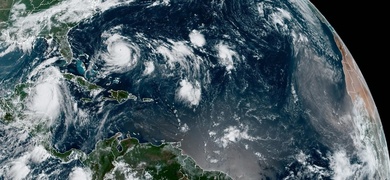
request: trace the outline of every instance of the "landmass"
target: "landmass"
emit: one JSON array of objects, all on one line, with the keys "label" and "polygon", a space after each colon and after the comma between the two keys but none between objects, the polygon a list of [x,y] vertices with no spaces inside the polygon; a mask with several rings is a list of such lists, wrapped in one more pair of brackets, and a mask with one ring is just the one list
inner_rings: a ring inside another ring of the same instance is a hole
[{"label": "landmass", "polygon": [[[112,137],[99,141],[92,152],[88,154],[76,149],[72,149],[65,152],[58,152],[47,142],[43,142],[44,146],[52,156],[66,162],[75,159],[79,159],[84,166],[92,170],[93,174],[93,179],[102,179],[108,176],[113,177],[113,179],[125,179],[130,173],[135,177],[159,179],[231,179],[227,174],[217,171],[206,171],[199,167],[191,157],[184,155],[179,147],[180,143],[165,143],[158,145],[154,145],[150,143],[141,143],[135,138],[128,136],[123,139],[119,139],[122,135],[119,133]],[[11,95],[12,96],[0,97],[0,120],[6,122],[10,122],[17,118],[23,118],[24,101],[28,97],[30,84],[18,84]],[[67,62],[71,62],[72,58],[72,50],[68,41],[67,36],[68,31],[77,25],[77,23],[64,22],[57,19],[56,14],[50,17],[52,26],[45,26],[39,34],[39,36],[47,38],[52,38],[59,44],[59,50],[61,54]],[[60,0],[23,0],[19,1],[11,0],[3,0],[0,4],[0,30],[8,27],[12,27],[14,22],[9,19],[12,8],[15,2],[26,5],[24,13],[19,16],[23,17],[50,8],[62,1]],[[64,73],[63,77],[67,80],[89,91],[103,89],[102,87],[90,82],[83,77],[68,73]],[[137,100],[136,96],[124,90],[109,90],[109,98],[116,100],[119,104],[130,99]],[[32,136],[49,131],[45,124],[38,124],[32,128],[31,134]],[[141,102],[153,102],[153,98],[143,98]],[[80,99],[85,102],[90,102],[89,97]],[[126,168],[131,172],[125,171],[121,171],[121,168]],[[11,32],[9,36],[18,36]]]},{"label": "landmass", "polygon": [[[341,53],[342,57],[342,62],[345,79],[346,87],[348,94],[353,102],[355,107],[359,108],[365,111],[366,115],[360,114],[360,118],[363,122],[367,120],[370,121],[370,126],[365,127],[364,131],[359,132],[362,140],[367,139],[366,141],[370,142],[373,139],[379,140],[377,142],[372,144],[374,147],[376,152],[384,151],[384,153],[377,153],[375,157],[379,160],[378,164],[381,164],[379,177],[385,177],[386,175],[382,173],[387,171],[390,168],[388,162],[389,157],[385,139],[383,136],[382,125],[380,117],[373,98],[370,92],[367,84],[359,68],[351,54],[338,35],[334,32],[334,39]],[[360,101],[362,101],[361,105],[355,103]],[[364,137],[362,137],[363,133]]]},{"label": "landmass", "polygon": [[[89,91],[96,90],[102,90],[104,89],[100,86],[93,83],[89,82],[83,77],[74,75],[75,74],[68,73],[64,73],[63,76],[66,79],[80,86]],[[112,89],[108,91],[110,93],[108,97],[105,97],[109,100],[114,100],[118,102],[118,103],[122,103],[130,99],[136,101],[137,99],[138,98],[134,95],[124,90],[114,90]],[[84,102],[91,102],[91,99],[87,98],[82,98],[81,100]],[[150,102],[153,100],[149,98],[146,99],[144,98],[146,101]]]},{"label": "landmass", "polygon": [[13,92],[8,96],[2,97],[0,99],[0,120],[1,120],[5,123],[9,123],[15,120],[15,118],[20,118],[24,115],[21,113],[25,108],[24,101],[27,97],[28,93],[28,89],[30,88],[30,84],[22,83],[16,85]]},{"label": "landmass", "polygon": [[[13,91],[8,96],[0,97],[0,120],[7,123],[14,121],[16,117],[21,118],[23,115],[23,111],[25,108],[24,100],[28,97],[29,89],[31,86],[31,84],[25,83],[21,83],[16,85]],[[63,73],[63,77],[70,82],[75,83],[77,86],[82,88],[87,91],[93,91],[95,90],[100,91],[104,90],[104,88],[96,84],[90,82],[83,77],[79,76],[69,73]],[[130,99],[136,101],[137,97],[129,92],[122,90],[114,90],[112,89],[108,91],[110,93],[108,97],[104,98],[117,101],[118,103],[122,103]],[[87,97],[82,97],[80,100],[85,103],[89,103],[93,100]],[[143,102],[151,102],[154,100],[150,98],[143,98]]]},{"label": "landmass", "polygon": [[20,3],[22,3],[26,5],[26,12],[31,13],[38,12],[49,8],[61,2],[63,0],[21,0]]},{"label": "landmass", "polygon": [[153,102],[154,100],[155,99],[149,98],[142,98],[142,102]]},{"label": "landmass", "polygon": [[[159,145],[155,145],[151,143],[141,143],[135,138],[128,136],[122,138],[122,133],[118,133],[112,137],[99,141],[92,152],[87,154],[80,150],[76,149],[72,149],[65,152],[60,152],[54,149],[50,144],[50,140],[47,139],[41,142],[46,149],[53,157],[65,162],[76,160],[81,161],[83,165],[92,171],[92,179],[103,179],[107,177],[115,179],[125,179],[130,177],[138,177],[142,179],[152,178],[153,179],[202,179],[206,180],[216,179],[223,180],[232,178],[220,171],[206,171],[196,164],[192,158],[183,154],[180,148],[180,143],[163,143]],[[5,122],[13,121],[17,117],[23,118],[22,109],[21,105],[28,96],[30,84],[19,84],[15,86],[13,93],[6,98],[0,98],[0,109],[1,119]],[[99,86],[93,84],[78,76],[64,72],[64,78],[73,82],[87,89],[94,89]],[[137,99],[134,95],[122,90],[110,90],[111,96],[119,102],[123,102],[128,99]],[[43,133],[50,133],[47,127],[44,123],[40,123],[31,128],[30,136],[38,136]],[[143,102],[153,102],[152,98],[143,98]]]},{"label": "landmass", "polygon": [[50,29],[48,34],[53,36],[54,40],[58,43],[60,53],[68,63],[71,62],[73,55],[73,53],[70,45],[68,41],[68,37],[67,34],[70,29],[75,26],[77,25],[74,23],[58,22],[57,25],[58,26],[51,29]]},{"label": "landmass", "polygon": [[121,103],[127,101],[128,99],[137,100],[137,97],[134,95],[126,91],[122,90],[112,90],[108,91],[110,92],[110,97],[108,97],[115,100],[119,103]]},{"label": "landmass", "polygon": [[[81,159],[82,163],[87,167],[93,171],[92,179],[104,179],[106,176],[114,179],[125,179],[130,177],[138,177],[142,179],[150,178],[155,179],[217,179],[221,180],[228,179],[233,179],[224,173],[219,171],[206,171],[199,167],[191,157],[184,155],[179,147],[180,143],[164,143],[160,145],[154,145],[150,143],[141,143],[135,138],[128,136],[123,139],[119,138],[123,136],[120,132],[115,135],[107,139],[98,142],[92,152],[85,156],[78,156],[81,157],[85,157],[85,159]],[[62,153],[51,150],[50,151],[52,155],[66,161],[69,160],[72,153],[80,153],[76,150],[72,150]]]},{"label": "landmass", "polygon": [[[74,148],[64,152],[59,152],[51,145],[48,137],[41,139],[42,144],[52,157],[60,160],[65,163],[70,161],[77,160],[81,162],[84,167],[92,170],[92,179],[103,179],[109,177],[113,179],[126,179],[130,177],[145,179],[205,179],[203,180],[214,179],[223,180],[232,178],[223,172],[217,171],[208,171],[204,170],[189,156],[183,154],[180,148],[180,143],[163,143],[159,145],[155,145],[151,143],[140,143],[139,140],[129,135],[123,138],[121,133],[118,133],[111,137],[97,142],[93,151],[87,154],[82,151]],[[4,122],[13,121],[16,117],[23,118],[23,102],[28,98],[29,92],[30,84],[17,84],[11,94],[4,98],[0,98],[0,119]],[[94,89],[99,86],[93,84],[78,76],[64,72],[64,78],[73,82],[87,89]],[[110,89],[111,96],[120,103],[128,99],[137,99],[134,95],[122,90],[115,91]],[[30,136],[41,136],[41,134],[50,134],[50,131],[44,122],[31,126]],[[143,102],[153,102],[152,98],[143,98]]]},{"label": "landmass", "polygon": [[345,75],[346,85],[347,91],[353,102],[355,102],[357,98],[362,98],[364,102],[364,105],[367,110],[371,120],[376,120],[380,119],[373,99],[371,95],[365,80],[352,56],[341,40],[339,36],[335,34],[335,38],[334,39],[342,55],[342,59],[343,69]]},{"label": "landmass", "polygon": [[96,90],[101,89],[103,88],[93,83],[88,82],[84,77],[74,75],[74,74],[69,73],[65,73],[64,72],[63,77],[66,79],[72,82],[77,84],[86,89],[91,91],[92,90]]},{"label": "landmass", "polygon": [[[60,21],[57,16],[61,14],[61,12],[57,13],[59,14],[54,14],[50,19],[52,26],[45,26],[40,33],[39,36],[47,38],[47,37],[52,38],[58,43],[60,53],[68,63],[71,62],[73,53],[67,38],[67,34],[69,30],[78,24],[73,22]],[[62,2],[62,0],[22,0],[18,2],[15,0],[4,0],[0,2],[0,30],[8,27],[12,27],[13,23],[9,18],[12,8],[14,4],[25,4],[25,10],[22,14],[18,14],[22,17],[48,9]],[[11,36],[14,36],[11,31]]]},{"label": "landmass", "polygon": [[1,23],[9,21],[8,20],[10,12],[13,2],[13,0],[2,0],[0,3],[0,29],[1,27]]}]

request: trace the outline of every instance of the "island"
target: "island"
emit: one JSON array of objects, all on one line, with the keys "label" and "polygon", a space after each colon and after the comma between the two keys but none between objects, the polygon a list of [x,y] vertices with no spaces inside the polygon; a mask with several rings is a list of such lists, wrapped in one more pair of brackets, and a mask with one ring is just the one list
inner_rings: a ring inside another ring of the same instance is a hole
[{"label": "island", "polygon": [[180,148],[180,143],[163,143],[159,145],[154,145],[150,143],[140,143],[138,139],[134,138],[129,135],[122,139],[122,133],[118,133],[111,137],[100,141],[99,141],[91,153],[84,155],[78,150],[72,149],[63,153],[60,153],[52,149],[49,151],[53,156],[65,161],[73,159],[69,157],[73,154],[77,154],[83,164],[92,171],[92,179],[104,179],[106,176],[114,179],[125,179],[127,174],[131,174],[142,179],[202,179],[206,180],[210,179],[227,180],[233,179],[225,173],[218,171],[207,171],[198,166],[192,158],[183,154]]}]

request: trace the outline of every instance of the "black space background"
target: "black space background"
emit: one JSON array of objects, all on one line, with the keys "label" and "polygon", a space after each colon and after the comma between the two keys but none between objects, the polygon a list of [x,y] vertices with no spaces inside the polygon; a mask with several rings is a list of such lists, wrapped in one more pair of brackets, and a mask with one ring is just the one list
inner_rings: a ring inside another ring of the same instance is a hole
[{"label": "black space background", "polygon": [[368,1],[355,2],[335,0],[310,0],[333,27],[342,40],[346,45],[359,67],[367,83],[380,115],[387,139],[388,149],[390,146],[390,134],[389,111],[386,107],[389,97],[388,90],[390,74],[389,74],[390,70],[387,65],[388,61],[390,60],[389,55],[390,52],[389,29],[386,28],[390,22],[388,17],[389,9],[385,9],[387,6],[383,3],[386,2]]}]

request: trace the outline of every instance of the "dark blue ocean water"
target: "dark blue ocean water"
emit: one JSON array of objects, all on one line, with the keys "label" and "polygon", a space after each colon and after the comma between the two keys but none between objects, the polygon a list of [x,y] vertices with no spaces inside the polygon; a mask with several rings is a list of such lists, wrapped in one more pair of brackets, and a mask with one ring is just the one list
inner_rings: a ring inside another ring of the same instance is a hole
[{"label": "dark blue ocean water", "polygon": [[[176,2],[168,6],[163,6],[147,8],[151,3],[134,3],[129,6],[114,8],[83,22],[69,32],[69,38],[75,58],[81,59],[87,68],[93,60],[100,58],[93,55],[106,50],[101,35],[116,26],[122,27],[116,32],[128,38],[139,46],[141,50],[140,62],[130,72],[122,73],[114,73],[108,78],[102,79],[91,77],[91,81],[107,89],[119,89],[134,93],[138,97],[153,97],[156,103],[152,105],[145,105],[129,101],[119,105],[112,105],[105,108],[112,114],[123,114],[122,116],[109,120],[105,126],[113,129],[104,128],[107,134],[113,134],[116,130],[134,132],[144,131],[145,126],[149,126],[146,140],[151,141],[152,137],[158,140],[165,139],[175,140],[174,136],[177,122],[173,113],[175,109],[183,114],[185,123],[192,123],[200,120],[204,111],[208,111],[213,105],[213,101],[225,101],[233,105],[237,104],[240,99],[250,99],[255,100],[263,106],[278,104],[275,111],[282,107],[288,96],[290,76],[294,63],[292,55],[291,38],[274,31],[270,31],[269,27],[263,25],[266,20],[247,16],[239,16],[239,12],[232,12],[236,9],[241,12],[247,9],[234,7],[241,5],[228,2],[220,9],[215,4],[195,1],[191,3],[183,2]],[[200,73],[190,78],[199,79],[204,86],[202,90],[202,100],[194,112],[184,105],[175,102],[175,92],[179,82],[185,75],[179,69],[172,71],[173,76],[163,77],[164,69],[166,63],[163,56],[154,53],[154,47],[150,47],[150,43],[157,41],[169,44],[169,40],[178,41],[189,41],[188,34],[194,29],[202,27],[207,43],[204,48],[208,51],[193,50],[195,54],[202,59],[200,66]],[[237,53],[243,56],[242,63],[237,63],[235,73],[227,74],[224,67],[215,67],[218,63],[218,58],[215,47],[221,41],[234,46]],[[143,65],[141,61],[152,60],[156,65],[156,78],[142,78]],[[68,66],[68,71],[80,75],[76,65]],[[119,78],[121,83],[106,85],[112,78]],[[99,70],[105,64],[94,62],[94,69]],[[136,33],[142,33],[147,39],[137,38]],[[267,36],[258,37],[256,33],[267,32]],[[98,122],[101,118],[99,115],[90,120]],[[260,58],[255,57],[256,53],[266,54]],[[248,27],[248,23],[255,24],[256,28]],[[210,79],[209,85],[205,83],[206,78]],[[72,138],[69,142],[76,142]],[[164,124],[164,128],[158,127]],[[95,132],[89,135],[94,136]],[[137,123],[140,127],[136,128]],[[91,129],[87,131],[95,131]]]},{"label": "dark blue ocean water", "polygon": [[[282,178],[306,169],[307,165],[298,162],[294,157],[301,151],[308,156],[307,164],[323,167],[323,172],[330,172],[329,161],[326,157],[330,149],[323,141],[324,131],[318,131],[313,120],[326,122],[309,102],[305,102],[307,94],[318,97],[318,92],[326,90],[330,93],[329,99],[342,109],[343,103],[338,101],[346,96],[340,55],[334,43],[331,30],[323,23],[319,38],[309,39],[307,49],[319,56],[324,56],[334,73],[331,78],[340,79],[330,82],[316,73],[315,69],[306,70],[302,66],[310,56],[294,44],[292,33],[298,29],[307,35],[315,32],[305,22],[302,14],[287,2],[268,2],[269,6],[281,7],[288,10],[293,19],[283,21],[287,29],[281,24],[274,24],[272,19],[275,9],[264,9],[263,17],[258,15],[257,1],[226,1],[219,3],[204,1],[174,1],[168,6],[147,7],[153,2],[145,1],[137,1],[129,5],[113,8],[87,19],[69,31],[68,37],[73,53],[73,62],[65,66],[58,62],[58,67],[61,71],[83,77],[88,81],[102,87],[102,91],[94,95],[74,83],[66,82],[71,96],[77,103],[78,108],[88,113],[85,119],[62,111],[51,131],[53,135],[51,141],[55,148],[62,152],[75,148],[88,153],[92,151],[97,141],[111,136],[119,132],[128,133],[143,142],[158,144],[165,141],[182,141],[185,147],[203,146],[204,142],[215,141],[208,134],[212,131],[224,135],[226,127],[239,127],[257,140],[246,142],[254,152],[258,151],[271,160],[263,162],[257,162],[265,172],[274,172],[275,177]],[[43,39],[38,39],[29,56],[18,51],[7,54],[0,60],[0,82],[11,85],[15,82],[24,80],[29,71],[49,56],[45,52],[47,46]],[[140,53],[137,64],[130,70],[125,72],[111,72],[103,76],[106,64],[98,54],[108,52],[104,37],[104,33],[119,34],[138,46]],[[182,42],[192,49],[193,56],[184,58],[189,68],[177,63],[173,69],[167,68],[167,59],[156,51],[159,46],[174,46],[173,42]],[[201,99],[198,105],[190,106],[177,100],[177,92],[182,79],[201,84]],[[217,46],[222,43],[227,45],[238,54],[233,57],[234,68],[230,73],[220,63]],[[66,175],[79,161],[73,161],[68,164],[60,164],[54,159],[31,169],[36,173],[43,168],[48,173],[55,171],[52,167],[64,169]],[[107,99],[110,90],[125,90],[139,98],[121,103]],[[202,48],[191,47],[189,35],[193,29],[201,31],[207,42]],[[155,69],[152,76],[143,76],[146,61],[154,61]],[[318,82],[324,82],[320,89],[312,90],[310,86]],[[143,97],[155,99],[152,103],[140,102]],[[187,124],[190,130],[186,132],[180,131],[182,124]],[[312,178],[327,177],[318,172]],[[321,65],[307,63],[310,69]],[[91,102],[82,102],[81,98],[91,98]],[[187,139],[198,138],[199,142],[192,142]],[[331,42],[329,47],[322,42]],[[273,140],[268,141],[258,140],[268,138]],[[74,123],[67,123],[70,119],[74,119]],[[328,135],[341,135],[337,132]],[[318,116],[314,118],[310,112]]]}]

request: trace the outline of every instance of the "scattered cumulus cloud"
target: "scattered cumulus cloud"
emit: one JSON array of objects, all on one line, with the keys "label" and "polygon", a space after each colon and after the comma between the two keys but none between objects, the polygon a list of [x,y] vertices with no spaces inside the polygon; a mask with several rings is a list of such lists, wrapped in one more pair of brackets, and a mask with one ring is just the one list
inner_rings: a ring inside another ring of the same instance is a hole
[{"label": "scattered cumulus cloud", "polygon": [[191,43],[195,45],[195,46],[202,47],[206,44],[206,41],[203,34],[202,34],[198,31],[197,30],[193,30],[189,35],[189,36]]}]

